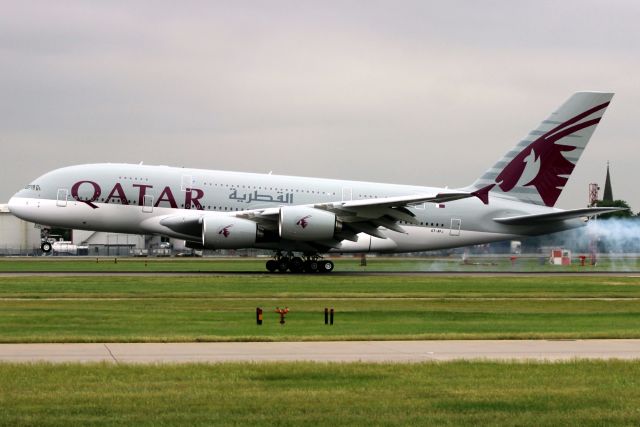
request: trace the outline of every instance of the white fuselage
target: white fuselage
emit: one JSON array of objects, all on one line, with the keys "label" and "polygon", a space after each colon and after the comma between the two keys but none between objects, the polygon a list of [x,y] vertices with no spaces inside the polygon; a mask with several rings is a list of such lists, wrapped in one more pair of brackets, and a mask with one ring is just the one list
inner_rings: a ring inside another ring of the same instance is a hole
[{"label": "white fuselage", "polygon": [[[436,193],[441,189],[425,187],[259,174],[123,164],[95,164],[75,166],[55,170],[37,179],[14,196],[9,203],[10,210],[17,216],[39,224],[69,228],[137,234],[159,234],[192,240],[194,236],[170,229],[159,223],[165,217],[179,215],[202,215],[235,216],[258,209],[275,209],[285,206],[312,205],[323,203]],[[356,241],[345,240],[329,251],[346,252],[415,252],[485,243],[558,230],[534,230],[524,227],[508,226],[494,222],[493,218],[525,214],[549,212],[550,208],[532,205],[502,198],[491,197],[487,206],[475,197],[440,204],[424,203],[408,207],[417,220],[414,224],[399,222],[406,234],[380,227],[385,239],[360,233]],[[305,250],[305,244],[277,240],[258,242],[253,247],[287,250]]]}]

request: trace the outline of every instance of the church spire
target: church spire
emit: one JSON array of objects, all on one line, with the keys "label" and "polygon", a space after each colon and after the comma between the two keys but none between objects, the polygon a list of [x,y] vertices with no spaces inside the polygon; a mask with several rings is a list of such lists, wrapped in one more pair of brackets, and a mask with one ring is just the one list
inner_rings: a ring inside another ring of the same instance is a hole
[{"label": "church spire", "polygon": [[610,175],[609,166],[609,162],[607,162],[607,170],[605,184],[604,188],[603,201],[607,201],[610,202],[614,200],[613,198],[611,182]]}]

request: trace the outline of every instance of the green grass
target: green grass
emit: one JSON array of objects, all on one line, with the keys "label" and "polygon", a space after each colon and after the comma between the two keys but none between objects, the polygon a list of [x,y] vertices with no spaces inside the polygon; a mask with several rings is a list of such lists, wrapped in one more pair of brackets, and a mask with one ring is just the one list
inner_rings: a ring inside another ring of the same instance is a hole
[{"label": "green grass", "polygon": [[[265,272],[266,258],[125,258],[90,257],[70,258],[61,256],[49,257],[13,258],[0,258],[0,272],[41,271],[73,271],[86,272],[93,271],[116,272],[142,272],[165,271],[192,272]],[[618,271],[640,271],[640,260],[636,258],[619,259],[602,256],[596,266],[588,266],[581,267],[577,259],[570,266],[554,266],[546,263],[546,257],[541,264],[539,257],[519,257],[513,265],[509,255],[494,257],[472,257],[467,264],[462,263],[460,256],[440,258],[369,257],[367,267],[361,267],[359,258],[345,257],[334,259],[337,272],[367,271],[372,272],[397,271],[459,271],[463,272],[486,271],[497,271],[501,272],[518,271],[569,272]]]},{"label": "green grass", "polygon": [[[640,338],[640,301],[640,277],[519,277],[315,276],[268,275],[212,276],[192,277],[151,277],[111,276],[89,277],[0,277],[0,342],[61,342],[250,341],[400,339],[471,339],[544,338]],[[273,311],[277,305],[291,308],[285,327],[278,324],[278,317]],[[326,327],[323,322],[323,310],[326,306],[336,309],[335,325]],[[255,326],[255,309],[258,305],[265,310],[265,325]]]},{"label": "green grass", "polygon": [[30,276],[0,277],[0,298],[22,297],[27,298],[202,298],[218,299],[223,298],[398,298],[635,298],[640,298],[640,276],[617,277],[599,276],[554,276],[550,277],[530,276],[480,276],[476,277],[434,276],[359,275],[353,276],[313,275],[218,275],[213,274],[205,276],[57,276]]},{"label": "green grass", "polygon": [[564,363],[522,363],[462,362],[407,364],[342,364],[286,363],[155,365],[68,364],[64,365],[34,364],[0,364],[0,425],[22,426],[27,425],[50,426],[86,425],[101,426],[132,425],[142,426],[267,425],[385,425],[394,426],[417,425],[469,425],[576,426],[639,425],[640,418],[640,362],[604,361],[573,361]]},{"label": "green grass", "polygon": [[[200,341],[248,341],[406,339],[488,339],[539,338],[640,338],[640,308],[637,302],[612,303],[599,301],[579,302],[541,302],[509,301],[491,302],[451,301],[337,302],[333,303],[297,301],[283,299],[278,302],[252,301],[215,301],[154,299],[141,301],[22,301],[0,304],[0,342],[113,342]],[[335,325],[324,326],[322,309],[326,304],[336,309]],[[286,326],[279,325],[277,314],[272,312],[276,305],[291,307]],[[255,306],[262,306],[266,311],[264,325],[255,325]]]}]

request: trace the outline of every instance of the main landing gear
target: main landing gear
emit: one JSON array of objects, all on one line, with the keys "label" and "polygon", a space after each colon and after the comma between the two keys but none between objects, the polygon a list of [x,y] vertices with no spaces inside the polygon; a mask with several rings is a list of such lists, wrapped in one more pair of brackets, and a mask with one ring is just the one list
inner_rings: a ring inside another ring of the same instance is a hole
[{"label": "main landing gear", "polygon": [[329,260],[323,260],[318,254],[309,255],[305,255],[302,257],[295,256],[291,253],[284,255],[278,252],[274,257],[275,258],[266,262],[266,269],[272,273],[276,272],[283,273],[287,272],[296,273],[328,273],[334,270],[334,263]]}]

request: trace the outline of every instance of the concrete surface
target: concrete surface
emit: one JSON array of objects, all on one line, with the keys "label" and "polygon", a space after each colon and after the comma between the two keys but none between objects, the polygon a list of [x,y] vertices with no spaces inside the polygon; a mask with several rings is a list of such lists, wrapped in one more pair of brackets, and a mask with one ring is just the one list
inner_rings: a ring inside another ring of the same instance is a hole
[{"label": "concrete surface", "polygon": [[578,358],[601,359],[640,359],[640,340],[630,339],[614,340],[449,340],[439,341],[350,341],[328,342],[252,342],[230,343],[105,343],[75,344],[0,344],[0,362],[30,362],[43,361],[55,363],[64,362],[168,363],[205,362],[315,361],[320,362],[408,362],[465,360],[542,360],[557,361]]}]

